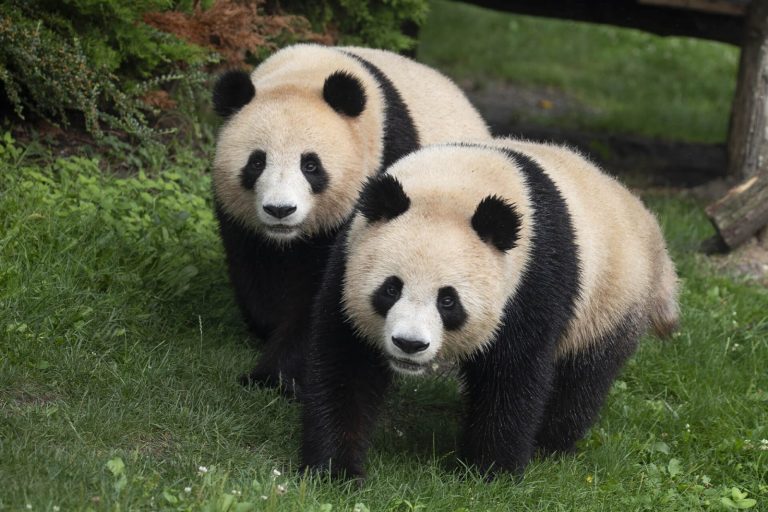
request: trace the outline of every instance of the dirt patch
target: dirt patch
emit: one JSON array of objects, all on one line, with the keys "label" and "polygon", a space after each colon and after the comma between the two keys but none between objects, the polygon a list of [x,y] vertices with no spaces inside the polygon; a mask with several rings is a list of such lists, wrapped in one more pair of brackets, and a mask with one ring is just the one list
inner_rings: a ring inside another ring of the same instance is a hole
[{"label": "dirt patch", "polygon": [[709,257],[718,271],[737,278],[743,278],[760,285],[768,287],[768,227],[762,229],[760,233],[736,249],[726,254],[717,254]]},{"label": "dirt patch", "polygon": [[44,407],[54,403],[60,400],[61,396],[54,392],[49,390],[44,390],[35,385],[22,383],[17,387],[0,393],[0,408],[14,410],[24,410],[37,407]]},{"label": "dirt patch", "polygon": [[482,113],[487,122],[494,127],[514,126],[528,123],[533,116],[558,118],[583,115],[589,116],[594,115],[598,111],[585,105],[561,90],[554,87],[536,87],[510,84],[500,81],[493,81],[480,84],[468,80],[458,83],[465,90],[473,103]]}]

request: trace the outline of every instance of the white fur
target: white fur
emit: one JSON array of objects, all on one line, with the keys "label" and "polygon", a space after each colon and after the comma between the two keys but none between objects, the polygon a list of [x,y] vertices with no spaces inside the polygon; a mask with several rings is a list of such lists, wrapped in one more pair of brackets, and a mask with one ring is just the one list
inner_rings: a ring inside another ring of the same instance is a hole
[{"label": "white fur", "polygon": [[[442,322],[439,314],[435,307],[435,297],[430,293],[423,293],[428,290],[412,290],[412,286],[404,289],[403,297],[389,310],[384,323],[382,337],[385,354],[393,358],[410,361],[417,364],[425,365],[433,360],[440,351],[444,334]],[[424,350],[413,354],[406,353],[394,344],[393,337],[422,341],[430,345]],[[409,373],[393,363],[393,369],[405,373]]]}]

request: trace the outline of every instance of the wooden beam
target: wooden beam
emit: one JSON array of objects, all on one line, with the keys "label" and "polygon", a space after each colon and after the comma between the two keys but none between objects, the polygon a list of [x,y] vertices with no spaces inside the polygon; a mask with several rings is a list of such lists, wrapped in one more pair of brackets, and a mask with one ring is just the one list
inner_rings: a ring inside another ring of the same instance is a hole
[{"label": "wooden beam", "polygon": [[466,2],[488,8],[522,14],[605,24],[637,29],[665,36],[683,36],[714,40],[739,45],[742,40],[742,30],[743,18],[731,15],[712,12],[700,12],[639,3],[634,0],[471,0]]},{"label": "wooden beam", "polygon": [[736,248],[768,224],[768,171],[761,171],[739,185],[733,188],[722,198],[716,202],[707,206],[706,212],[718,232],[719,238],[724,242],[728,249]]},{"label": "wooden beam", "polygon": [[744,16],[746,11],[749,0],[637,0],[639,4],[655,5],[665,7],[695,11],[715,13],[736,16]]}]

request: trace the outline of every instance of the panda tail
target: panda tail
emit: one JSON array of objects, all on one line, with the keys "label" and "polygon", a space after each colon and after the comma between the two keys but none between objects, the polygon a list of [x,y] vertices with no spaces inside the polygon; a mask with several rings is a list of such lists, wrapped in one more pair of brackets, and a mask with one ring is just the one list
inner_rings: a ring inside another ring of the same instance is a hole
[{"label": "panda tail", "polygon": [[657,295],[651,309],[650,316],[651,323],[654,333],[660,338],[665,339],[670,337],[678,329],[680,321],[680,314],[678,302],[678,280],[673,263],[669,257],[665,255],[662,259],[657,291]]}]

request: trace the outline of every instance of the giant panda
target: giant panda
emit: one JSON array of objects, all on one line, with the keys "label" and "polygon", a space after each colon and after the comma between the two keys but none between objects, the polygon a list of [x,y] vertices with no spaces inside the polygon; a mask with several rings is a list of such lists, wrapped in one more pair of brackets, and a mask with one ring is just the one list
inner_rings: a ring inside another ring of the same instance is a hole
[{"label": "giant panda", "polygon": [[467,463],[490,476],[499,471],[521,472],[534,453],[569,452],[592,424],[617,373],[650,326],[660,337],[670,334],[678,322],[677,277],[656,219],[629,191],[577,153],[560,146],[500,138],[488,143],[442,144],[420,150],[398,161],[384,174],[369,179],[361,193],[355,218],[338,236],[315,307],[307,361],[302,419],[302,466],[311,470],[330,470],[333,475],[362,479],[367,446],[384,396],[394,374],[419,375],[438,358],[457,362],[467,407],[459,453]]},{"label": "giant panda", "polygon": [[432,69],[387,51],[350,47],[330,47],[302,44],[279,50],[249,74],[243,71],[229,71],[219,78],[213,90],[214,110],[226,120],[219,132],[213,168],[214,201],[230,277],[241,312],[254,335],[266,342],[258,366],[241,381],[279,387],[293,396],[301,371],[302,345],[314,295],[336,232],[350,215],[363,181],[422,145],[468,137],[491,138],[486,124],[454,82]]}]

